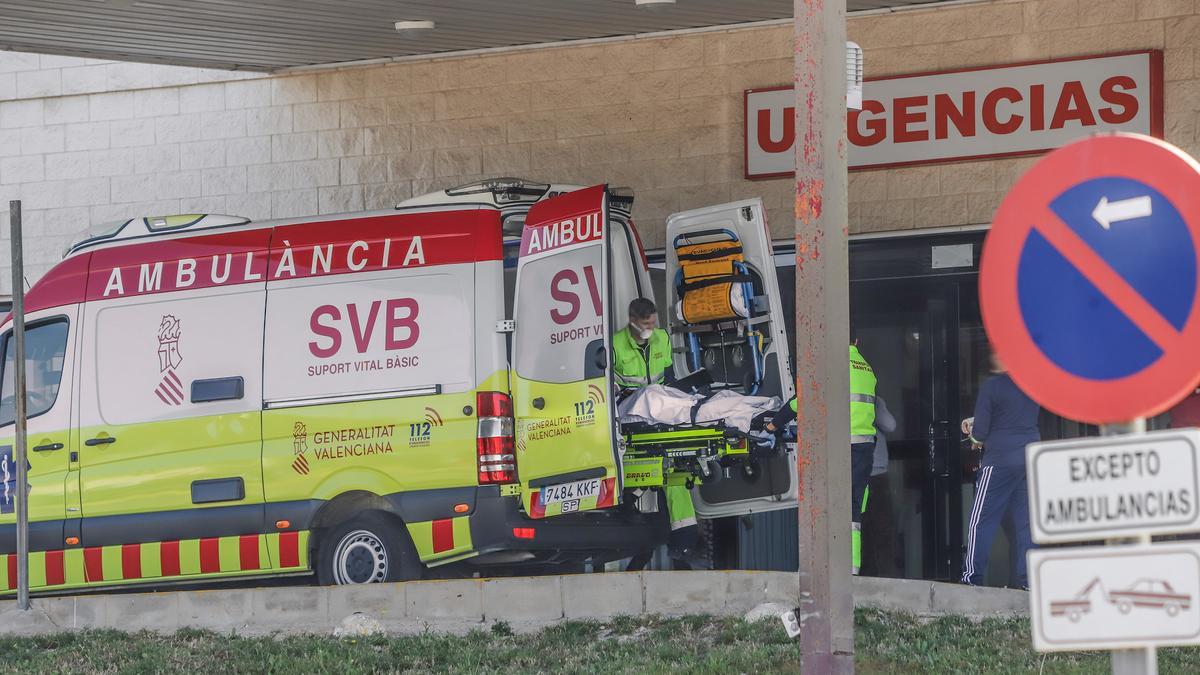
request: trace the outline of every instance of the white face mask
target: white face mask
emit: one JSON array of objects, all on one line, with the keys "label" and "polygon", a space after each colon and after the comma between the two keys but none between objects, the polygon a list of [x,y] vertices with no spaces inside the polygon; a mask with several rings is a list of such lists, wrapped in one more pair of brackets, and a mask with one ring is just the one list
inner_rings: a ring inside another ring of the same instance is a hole
[{"label": "white face mask", "polygon": [[635,325],[630,324],[630,332],[636,337],[641,340],[647,340],[653,335],[653,328],[642,329]]}]

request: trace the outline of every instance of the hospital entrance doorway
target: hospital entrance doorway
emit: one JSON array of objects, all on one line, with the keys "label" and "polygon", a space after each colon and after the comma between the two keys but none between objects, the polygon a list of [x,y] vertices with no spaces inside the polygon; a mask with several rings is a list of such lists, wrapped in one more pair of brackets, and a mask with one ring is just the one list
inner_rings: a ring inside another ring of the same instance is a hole
[{"label": "hospital entrance doorway", "polygon": [[[958,428],[961,419],[971,416],[978,387],[988,374],[988,348],[978,305],[978,265],[985,231],[940,234],[851,240],[850,245],[850,315],[859,336],[860,350],[876,372],[879,394],[896,420],[896,429],[886,435],[889,457],[885,470],[872,478],[864,521],[862,575],[956,581],[961,574],[963,549],[974,491],[973,474],[978,458]],[[738,526],[737,566],[753,569],[796,570],[796,514],[790,511],[743,518]],[[794,287],[795,276],[789,252],[779,251],[780,288]],[[1007,544],[999,540],[994,548],[997,556],[1006,556]],[[998,564],[995,574],[1006,575],[1008,564]],[[784,308],[794,318],[794,304]]]},{"label": "hospital entrance doorway", "polygon": [[978,304],[978,261],[983,237],[980,233],[851,242],[850,318],[858,333],[860,350],[876,372],[878,393],[895,420],[895,429],[886,435],[889,458],[885,466],[877,461],[868,495],[864,526],[863,575],[956,581],[961,574],[963,549],[978,457],[959,428],[961,419],[972,415],[975,393],[988,372],[988,348]]}]

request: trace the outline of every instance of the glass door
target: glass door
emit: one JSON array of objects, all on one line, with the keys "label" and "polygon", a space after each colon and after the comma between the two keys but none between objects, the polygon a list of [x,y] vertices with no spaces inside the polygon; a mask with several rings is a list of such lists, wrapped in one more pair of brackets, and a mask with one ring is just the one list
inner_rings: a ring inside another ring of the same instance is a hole
[{"label": "glass door", "polygon": [[959,391],[959,282],[953,278],[934,279],[866,280],[851,284],[852,318],[860,338],[860,349],[878,376],[878,393],[897,422],[895,430],[886,434],[889,459],[884,473],[878,463],[868,499],[868,516],[864,521],[864,575],[935,579],[954,579],[962,556],[962,468],[959,424],[961,409]]}]

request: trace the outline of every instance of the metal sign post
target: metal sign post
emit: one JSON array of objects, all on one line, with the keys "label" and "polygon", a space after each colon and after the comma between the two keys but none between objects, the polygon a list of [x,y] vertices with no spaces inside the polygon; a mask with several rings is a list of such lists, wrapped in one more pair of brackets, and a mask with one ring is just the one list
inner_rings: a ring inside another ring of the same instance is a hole
[{"label": "metal sign post", "polygon": [[27,419],[26,402],[24,300],[24,285],[21,216],[21,200],[12,200],[10,204],[12,275],[12,308],[13,328],[15,433],[12,457],[16,467],[16,500],[17,594],[18,606],[23,610],[30,610],[28,566],[28,511],[27,450],[26,425]]},{"label": "metal sign post", "polygon": [[[1112,675],[1157,675],[1157,652],[1154,646],[1113,650],[1111,654]],[[1146,433],[1146,418],[1137,418],[1131,422],[1109,424],[1100,426],[1101,436],[1118,436],[1126,434]],[[1110,545],[1135,542],[1146,545],[1152,543],[1150,534],[1143,532],[1130,539],[1110,539],[1105,542]]]}]

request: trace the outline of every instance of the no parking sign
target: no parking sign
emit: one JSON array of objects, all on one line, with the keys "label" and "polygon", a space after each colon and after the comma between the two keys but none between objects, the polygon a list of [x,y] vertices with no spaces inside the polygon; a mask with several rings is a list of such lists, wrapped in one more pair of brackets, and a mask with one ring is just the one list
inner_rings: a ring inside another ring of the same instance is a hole
[{"label": "no parking sign", "polygon": [[1161,140],[1133,134],[1110,134],[1075,142],[1049,154],[1023,175],[1002,202],[986,241],[981,264],[980,292],[984,324],[995,349],[1018,385],[1041,405],[1067,418],[1096,423],[1111,423],[1159,413],[1192,391],[1200,378],[1200,255],[1200,165],[1188,155]]}]

